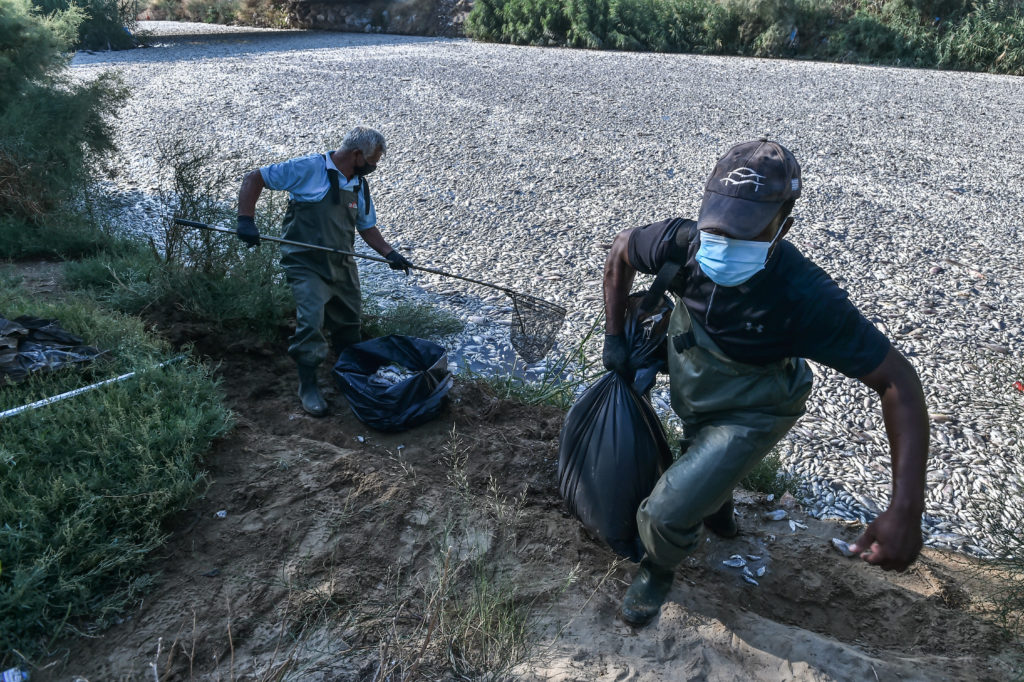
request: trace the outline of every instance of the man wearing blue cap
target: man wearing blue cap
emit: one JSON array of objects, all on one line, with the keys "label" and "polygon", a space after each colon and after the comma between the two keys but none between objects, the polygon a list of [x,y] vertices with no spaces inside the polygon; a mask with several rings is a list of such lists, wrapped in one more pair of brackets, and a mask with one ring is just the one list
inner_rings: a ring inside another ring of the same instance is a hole
[{"label": "man wearing blue cap", "polygon": [[[284,237],[289,240],[352,252],[356,233],[372,248],[387,259],[392,269],[408,271],[412,264],[388,244],[376,226],[376,214],[366,177],[374,171],[387,150],[385,139],[378,130],[358,125],[346,135],[338,150],[309,155],[262,167],[246,175],[239,193],[237,227],[238,237],[253,247],[259,243],[260,237],[254,219],[256,202],[264,188],[289,191],[289,204],[283,220]],[[281,262],[296,303],[296,332],[289,340],[288,354],[297,362],[301,405],[306,412],[317,417],[326,415],[327,405],[317,385],[317,368],[328,355],[328,342],[323,329],[329,332],[333,356],[337,358],[343,348],[360,341],[360,321],[361,299],[359,277],[354,258],[293,245],[283,245]]]},{"label": "man wearing blue cap", "polygon": [[718,161],[706,185],[698,221],[673,219],[618,233],[605,265],[604,292],[607,320],[603,359],[606,367],[630,378],[629,354],[623,334],[626,302],[636,271],[657,275],[654,286],[670,290],[678,300],[670,323],[668,359],[673,409],[684,423],[683,455],[667,470],[637,512],[638,531],[647,553],[624,599],[620,615],[630,624],[643,625],[655,617],[670,590],[677,565],[698,546],[703,526],[728,538],[737,534],[732,501],[732,488],[774,447],[803,414],[813,378],[804,358],[829,366],[866,384],[879,394],[891,451],[893,488],[890,504],[850,547],[865,560],[886,570],[904,571],[920,554],[929,422],[920,381],[913,367],[857,309],[833,280],[784,239],[794,220],[789,215],[802,190],[799,164],[785,146],[763,139],[735,145]]}]

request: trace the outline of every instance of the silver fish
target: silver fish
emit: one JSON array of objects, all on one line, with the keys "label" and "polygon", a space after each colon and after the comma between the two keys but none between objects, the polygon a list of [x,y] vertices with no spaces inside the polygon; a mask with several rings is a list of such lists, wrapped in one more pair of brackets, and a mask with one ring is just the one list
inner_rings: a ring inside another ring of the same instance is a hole
[{"label": "silver fish", "polygon": [[831,543],[834,548],[846,557],[852,557],[856,555],[851,551],[848,543],[838,538],[832,538]]}]

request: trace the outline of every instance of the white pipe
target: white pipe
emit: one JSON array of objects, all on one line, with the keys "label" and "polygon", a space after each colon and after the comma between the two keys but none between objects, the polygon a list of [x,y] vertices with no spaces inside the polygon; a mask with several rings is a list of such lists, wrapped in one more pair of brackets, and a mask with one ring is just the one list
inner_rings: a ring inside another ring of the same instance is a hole
[{"label": "white pipe", "polygon": [[[0,419],[15,415],[28,410],[34,409],[69,398],[73,397],[91,390],[113,383],[122,381],[135,376],[137,372],[134,371],[129,373],[84,387],[76,389],[51,397],[18,407],[7,410],[0,413]],[[186,355],[181,355],[159,364],[150,369],[157,369],[184,359]]]}]

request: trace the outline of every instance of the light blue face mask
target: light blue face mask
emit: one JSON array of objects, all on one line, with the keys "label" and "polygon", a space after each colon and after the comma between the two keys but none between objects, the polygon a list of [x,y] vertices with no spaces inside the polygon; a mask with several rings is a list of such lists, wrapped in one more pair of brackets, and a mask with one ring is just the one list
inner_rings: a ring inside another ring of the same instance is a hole
[{"label": "light blue face mask", "polygon": [[769,251],[782,231],[781,228],[771,242],[734,239],[706,232],[700,232],[700,246],[696,255],[696,259],[702,270],[712,281],[719,285],[730,287],[742,284],[764,269]]}]

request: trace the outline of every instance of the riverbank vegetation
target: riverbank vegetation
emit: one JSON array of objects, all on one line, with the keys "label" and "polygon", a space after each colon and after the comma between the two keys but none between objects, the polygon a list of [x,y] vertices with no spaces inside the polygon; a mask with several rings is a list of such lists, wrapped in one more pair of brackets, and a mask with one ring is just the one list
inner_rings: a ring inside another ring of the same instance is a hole
[{"label": "riverbank vegetation", "polygon": [[1016,0],[476,0],[466,22],[466,34],[478,40],[531,45],[780,58],[804,58],[817,60],[982,71],[1024,75],[1024,9]]}]

